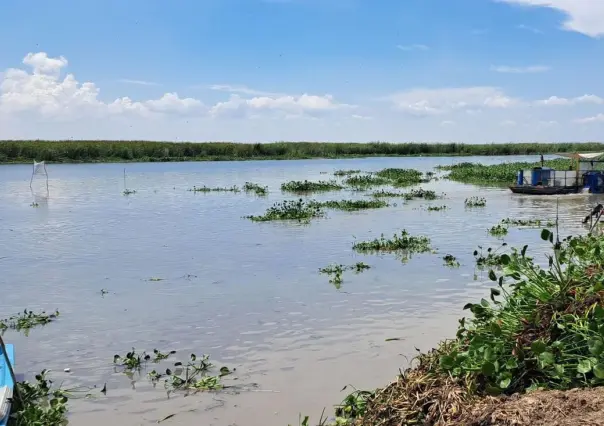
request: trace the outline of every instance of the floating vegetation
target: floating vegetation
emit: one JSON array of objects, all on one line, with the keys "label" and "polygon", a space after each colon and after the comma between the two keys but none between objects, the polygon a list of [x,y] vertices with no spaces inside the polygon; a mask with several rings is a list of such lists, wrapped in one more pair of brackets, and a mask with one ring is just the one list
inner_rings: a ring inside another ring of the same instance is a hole
[{"label": "floating vegetation", "polygon": [[101,289],[100,292],[101,296],[104,296],[109,293],[109,290],[105,289]]},{"label": "floating vegetation", "polygon": [[446,254],[443,258],[445,266],[452,268],[456,268],[460,266],[459,260],[458,262],[456,258],[456,257],[450,254]]},{"label": "floating vegetation", "polygon": [[348,211],[354,211],[368,209],[373,209],[387,207],[388,203],[382,200],[342,200],[340,201],[327,201],[319,202],[313,201],[311,203],[320,207]]},{"label": "floating vegetation", "polygon": [[133,350],[129,352],[123,357],[118,354],[114,355],[113,363],[117,366],[122,368],[126,372],[130,372],[136,370],[140,370],[145,362],[149,361],[152,357],[144,352],[138,354],[134,348],[131,349]]},{"label": "floating vegetation", "polygon": [[336,170],[334,173],[335,176],[352,176],[350,175],[358,174],[362,172],[361,170]]},{"label": "floating vegetation", "polygon": [[147,280],[147,281],[152,282],[157,282],[162,281],[165,279],[163,278],[156,277],[152,277]]},{"label": "floating vegetation", "polygon": [[324,213],[320,206],[314,201],[306,202],[302,199],[294,200],[279,202],[276,203],[266,211],[264,215],[258,216],[246,216],[245,218],[258,222],[286,220],[296,220],[302,222],[308,222],[314,218],[324,217]]},{"label": "floating vegetation", "polygon": [[389,198],[402,197],[406,198],[407,197],[407,193],[401,192],[396,192],[388,191],[381,189],[383,190],[375,191],[370,195],[376,198]]},{"label": "floating vegetation", "polygon": [[482,197],[473,196],[466,199],[465,199],[464,203],[466,207],[470,208],[479,207],[485,207],[486,205],[486,198]]},{"label": "floating vegetation", "polygon": [[204,186],[200,187],[192,186],[194,187],[190,189],[187,191],[194,192],[201,192],[205,193],[212,192],[232,192],[237,193],[241,191],[239,187],[235,186],[229,187],[217,187],[211,188],[204,185]]},{"label": "floating vegetation", "polygon": [[39,203],[36,202],[32,202],[30,205],[30,206],[35,208],[39,207]]},{"label": "floating vegetation", "polygon": [[257,195],[260,196],[264,196],[268,194],[268,186],[262,186],[258,184],[249,182],[245,182],[243,189],[246,192],[253,192]]},{"label": "floating vegetation", "polygon": [[429,211],[443,211],[448,209],[449,208],[445,205],[442,205],[438,206],[428,206],[426,210]]},{"label": "floating vegetation", "polygon": [[60,314],[58,310],[51,314],[45,313],[47,312],[35,313],[26,309],[23,312],[6,319],[0,320],[0,332],[9,329],[13,329],[17,331],[23,331],[27,334],[31,328],[45,325],[55,320]]},{"label": "floating vegetation", "polygon": [[123,195],[126,196],[134,194],[138,191],[135,190],[126,189],[123,191]]},{"label": "floating vegetation", "polygon": [[490,228],[488,231],[489,234],[496,237],[502,237],[508,234],[508,230],[507,226],[502,224],[498,224]]},{"label": "floating vegetation", "polygon": [[342,277],[343,271],[351,270],[358,274],[363,272],[366,270],[371,268],[370,265],[363,262],[357,262],[356,264],[347,266],[340,264],[333,264],[323,268],[320,268],[319,271],[322,274],[326,274],[330,276],[329,282],[335,286],[339,290],[343,281]]},{"label": "floating vegetation", "polygon": [[555,221],[548,220],[534,219],[516,219],[506,218],[501,220],[501,224],[509,226],[526,227],[540,227],[542,226],[551,227],[555,226]]},{"label": "floating vegetation", "polygon": [[169,367],[164,373],[160,373],[155,370],[148,373],[149,378],[154,385],[164,377],[164,388],[170,393],[178,390],[193,391],[213,391],[223,389],[224,387],[221,382],[221,378],[232,373],[228,367],[224,366],[219,369],[216,375],[211,375],[210,372],[214,366],[209,360],[209,355],[203,355],[198,359],[195,354],[191,354],[189,363],[183,367],[182,363],[178,362],[174,364],[175,368],[173,372]]},{"label": "floating vegetation", "polygon": [[319,181],[315,182],[306,180],[302,181],[292,181],[285,183],[280,186],[282,191],[299,193],[310,192],[317,192],[334,191],[343,189],[343,186],[334,181]]},{"label": "floating vegetation", "polygon": [[[481,268],[488,267],[498,267],[501,263],[501,258],[503,254],[498,251],[507,246],[507,243],[502,243],[502,245],[495,250],[490,247],[486,250],[486,254],[484,253],[482,245],[477,247],[479,248],[472,253],[475,259],[477,267]],[[526,247],[522,250],[526,250],[527,245]]]},{"label": "floating vegetation", "polygon": [[393,186],[407,186],[419,183],[422,181],[422,174],[420,171],[412,169],[392,168],[388,168],[375,172],[377,176],[393,181]]},{"label": "floating vegetation", "polygon": [[430,200],[434,200],[438,198],[438,197],[435,191],[431,190],[426,190],[422,188],[418,188],[420,189],[414,189],[404,194],[404,198],[407,200],[420,199]]},{"label": "floating vegetation", "polygon": [[381,237],[373,240],[361,242],[355,242],[353,245],[353,249],[359,252],[367,253],[376,252],[402,252],[402,260],[406,261],[411,253],[422,253],[431,251],[430,242],[430,238],[423,236],[411,236],[406,230],[402,230],[400,234],[396,234],[390,239],[386,239],[382,233]]},{"label": "floating vegetation", "polygon": [[38,425],[51,426],[56,426],[68,424],[67,413],[68,409],[67,404],[68,400],[71,395],[70,391],[54,387],[52,381],[47,376],[48,370],[44,370],[35,376],[36,381],[32,383],[27,381],[17,382],[12,407],[9,424],[20,426]]},{"label": "floating vegetation", "polygon": [[[491,165],[485,165],[477,163],[464,162],[455,165],[447,166],[437,166],[442,170],[449,170],[450,172],[447,178],[455,181],[467,183],[510,183],[515,181],[518,171],[531,169],[534,167],[541,166],[541,162],[523,162],[507,163]],[[558,170],[568,170],[572,162],[567,159],[556,159],[545,161],[545,166]]]},{"label": "floating vegetation", "polygon": [[358,189],[363,189],[382,185],[386,185],[390,183],[388,179],[374,175],[369,175],[351,176],[344,180],[344,183],[348,186]]}]

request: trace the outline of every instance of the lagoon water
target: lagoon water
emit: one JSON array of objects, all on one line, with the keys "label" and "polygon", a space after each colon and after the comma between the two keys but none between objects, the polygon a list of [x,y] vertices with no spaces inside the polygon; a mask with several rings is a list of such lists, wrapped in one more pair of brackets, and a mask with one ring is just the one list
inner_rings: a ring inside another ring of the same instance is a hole
[{"label": "lagoon water", "polygon": [[[505,217],[555,219],[557,198],[514,195],[505,188],[480,187],[439,180],[421,187],[447,193],[444,200],[400,202],[383,209],[354,212],[328,211],[328,216],[306,225],[279,222],[255,223],[241,217],[261,213],[274,202],[295,198],[278,190],[284,181],[331,179],[336,169],[378,170],[390,166],[430,171],[436,166],[469,159],[432,157],[289,161],[49,165],[49,198],[43,177],[36,177],[33,194],[29,187],[31,166],[0,165],[0,319],[25,309],[61,312],[59,319],[46,327],[33,329],[28,337],[8,331],[4,339],[16,345],[17,370],[28,378],[45,368],[52,370],[52,378],[66,387],[97,385],[92,398],[70,400],[70,425],[150,425],[162,420],[165,425],[278,426],[297,424],[299,412],[317,420],[324,406],[328,415],[346,393],[344,384],[366,389],[386,385],[415,353],[415,347],[428,350],[442,338],[453,335],[464,304],[487,295],[490,284],[484,272],[475,277],[473,252],[479,245],[497,247],[502,243],[485,231]],[[124,354],[133,347],[140,350],[178,351],[169,361],[186,360],[190,352],[210,354],[217,364],[237,368],[226,384],[237,385],[228,392],[167,396],[161,383],[154,389],[145,376],[131,380],[112,366],[114,354]],[[392,255],[360,255],[352,251],[352,243],[402,231],[429,236],[438,254],[415,255],[406,265]],[[561,235],[584,232],[580,219],[600,200],[595,196],[575,195],[558,198]],[[332,263],[351,264],[362,260],[372,267],[362,274],[345,273],[342,288],[338,292],[317,269]],[[529,245],[529,253],[543,261],[547,245],[540,240],[538,230],[512,228],[505,240],[512,246]],[[267,198],[243,193],[193,193],[186,190],[195,186],[241,186],[248,181],[270,186]],[[313,196],[317,199],[366,198],[366,193],[344,191]],[[465,209],[463,200],[471,195],[487,198],[487,208]],[[475,157],[470,160],[488,163],[529,160],[522,157]],[[462,263],[458,270],[444,267],[442,257],[449,252]],[[421,208],[430,204],[450,206],[445,212],[428,212]],[[127,186],[138,192],[124,197],[124,166],[127,170]],[[106,382],[107,395],[97,392]]]}]

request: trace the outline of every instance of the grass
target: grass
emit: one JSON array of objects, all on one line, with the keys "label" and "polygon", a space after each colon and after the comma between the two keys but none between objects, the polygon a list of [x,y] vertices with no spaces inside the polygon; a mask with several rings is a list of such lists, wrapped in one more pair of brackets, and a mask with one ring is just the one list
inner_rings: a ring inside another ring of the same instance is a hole
[{"label": "grass", "polygon": [[119,162],[198,161],[282,159],[286,160],[316,158],[347,158],[377,156],[406,156],[429,155],[457,156],[480,155],[515,155],[568,152],[604,151],[604,143],[556,143],[480,144],[439,143],[331,143],[289,142],[267,143],[237,143],[215,142],[196,143],[188,142],[118,141],[45,141],[41,140],[19,141],[0,141],[0,163],[31,163],[35,160],[40,161],[69,163],[84,162]]},{"label": "grass", "polygon": [[555,222],[550,220],[534,219],[516,219],[506,218],[501,220],[501,224],[508,226],[523,227],[540,227],[544,226],[547,227],[551,227],[555,226]]},{"label": "grass", "polygon": [[323,268],[318,269],[320,274],[326,274],[330,276],[329,282],[335,286],[339,290],[343,281],[342,274],[343,276],[344,271],[351,270],[358,274],[366,270],[371,268],[371,266],[363,262],[357,262],[356,264],[347,266],[340,264],[333,264]]},{"label": "grass", "polygon": [[306,223],[315,218],[323,217],[324,213],[321,207],[314,201],[307,202],[302,199],[297,200],[293,200],[278,202],[268,209],[263,215],[253,216],[253,215],[244,217],[257,222],[293,220]]},{"label": "grass", "polygon": [[306,180],[302,181],[292,181],[285,183],[281,185],[281,190],[287,192],[301,193],[316,192],[320,192],[335,191],[343,189],[343,186],[334,181],[319,181],[315,182]]},{"label": "grass", "polygon": [[473,196],[466,199],[465,199],[464,203],[465,207],[471,208],[480,207],[486,207],[486,198],[482,197]]},{"label": "grass", "polygon": [[252,192],[259,196],[266,196],[268,193],[268,186],[262,186],[258,184],[249,182],[245,182],[243,189],[246,192]]},{"label": "grass", "polygon": [[391,239],[386,239],[383,234],[378,238],[369,241],[355,242],[353,245],[353,250],[363,253],[396,252],[402,253],[402,260],[406,261],[411,254],[416,253],[423,253],[431,251],[430,242],[430,238],[423,236],[411,236],[406,230],[402,230],[400,234],[394,234]]},{"label": "grass", "polygon": [[235,186],[229,187],[208,187],[204,185],[205,186],[199,187],[195,186],[187,191],[194,192],[201,192],[205,193],[212,192],[232,192],[237,193],[241,191],[239,187]]},{"label": "grass", "polygon": [[0,333],[8,329],[12,329],[18,331],[23,331],[27,334],[32,328],[45,325],[56,320],[60,314],[58,310],[51,314],[44,312],[36,313],[30,310],[25,309],[24,311],[5,319],[0,320]]},{"label": "grass", "polygon": [[355,211],[369,209],[374,209],[386,207],[388,206],[388,203],[382,200],[342,200],[340,201],[324,201],[320,202],[314,201],[312,204],[322,208],[334,209],[348,211]]},{"label": "grass", "polygon": [[[485,165],[478,163],[464,162],[450,166],[440,166],[440,170],[449,170],[450,172],[447,178],[451,180],[466,183],[482,183],[487,184],[491,183],[502,184],[506,183],[509,184],[516,181],[517,172],[520,170],[527,170],[537,166],[541,166],[541,162],[516,162],[491,165]],[[568,159],[555,159],[545,161],[545,166],[553,168],[557,170],[568,170],[572,162]]]}]

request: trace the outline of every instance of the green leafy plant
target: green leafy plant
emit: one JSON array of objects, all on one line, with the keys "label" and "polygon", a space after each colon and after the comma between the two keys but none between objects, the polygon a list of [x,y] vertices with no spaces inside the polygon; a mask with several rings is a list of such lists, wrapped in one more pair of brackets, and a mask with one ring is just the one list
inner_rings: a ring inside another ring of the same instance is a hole
[{"label": "green leafy plant", "polygon": [[386,239],[383,234],[378,238],[369,241],[357,242],[353,243],[353,250],[364,253],[379,252],[397,252],[401,255],[401,259],[406,262],[412,253],[423,253],[431,251],[430,242],[430,238],[423,236],[411,236],[406,230],[402,230],[400,234],[394,234],[391,239]]},{"label": "green leafy plant", "polygon": [[342,200],[340,201],[334,201],[312,202],[313,205],[324,208],[335,209],[347,211],[355,211],[369,209],[373,209],[387,207],[388,203],[382,200]]},{"label": "green leafy plant", "polygon": [[404,197],[406,200],[421,199],[430,200],[434,200],[438,198],[438,197],[435,191],[429,190],[425,190],[422,188],[418,188],[420,189],[415,189],[405,193]]},{"label": "green leafy plant", "polygon": [[229,187],[213,187],[215,188],[208,187],[204,185],[204,186],[199,187],[195,186],[187,191],[194,192],[200,192],[204,193],[213,192],[232,192],[237,193],[241,191],[239,187],[235,186]]},{"label": "green leafy plant", "polygon": [[425,209],[428,211],[443,211],[448,209],[449,208],[445,205],[440,205],[442,206],[429,206]]},{"label": "green leafy plant", "polygon": [[506,247],[508,243],[502,243],[501,246],[494,250],[490,247],[486,249],[486,252],[484,251],[482,246],[478,246],[478,250],[474,250],[473,255],[475,259],[476,265],[478,268],[491,267],[498,267],[501,263],[501,256],[504,254],[499,251]]},{"label": "green leafy plant", "polygon": [[276,203],[266,211],[264,215],[256,216],[246,216],[245,218],[258,222],[272,221],[293,220],[301,222],[308,223],[311,219],[323,217],[325,214],[321,207],[315,202],[307,202],[302,199],[294,200],[279,202]]},{"label": "green leafy plant", "polygon": [[13,329],[17,331],[22,331],[28,334],[31,329],[39,326],[43,326],[57,319],[60,314],[58,310],[51,314],[48,314],[44,311],[37,313],[26,309],[21,313],[17,314],[5,319],[0,320],[0,332],[9,329]]},{"label": "green leafy plant", "polygon": [[393,185],[399,187],[413,185],[422,182],[422,174],[420,171],[412,169],[392,168],[387,168],[376,172],[376,175],[382,178],[392,181]]},{"label": "green leafy plant", "polygon": [[334,173],[335,176],[350,176],[352,175],[361,173],[361,170],[336,170]]},{"label": "green leafy plant", "polygon": [[137,192],[136,190],[126,189],[123,191],[123,195],[126,196],[132,195],[136,193]]},{"label": "green leafy plant", "polygon": [[285,183],[280,186],[282,191],[298,193],[318,192],[322,192],[335,191],[343,189],[343,186],[334,181],[322,181],[314,182],[306,180],[302,181],[292,181]]},{"label": "green leafy plant", "polygon": [[460,264],[456,257],[450,254],[448,254],[443,257],[443,258],[445,266],[452,268],[456,268],[460,266]]},{"label": "green leafy plant", "polygon": [[466,199],[465,199],[464,203],[466,207],[470,208],[479,207],[485,207],[486,205],[486,199],[483,197],[478,197],[474,196]]},{"label": "green leafy plant", "polygon": [[551,227],[555,226],[555,222],[550,220],[534,219],[516,219],[506,218],[501,220],[501,224],[509,226],[524,227],[539,227],[543,226],[547,227]]},{"label": "green leafy plant", "polygon": [[372,268],[364,262],[357,262],[356,264],[347,266],[340,264],[333,264],[319,269],[320,274],[326,274],[330,276],[329,282],[334,285],[336,289],[340,289],[343,281],[342,274],[343,276],[344,271],[351,270],[358,274],[366,270]]},{"label": "green leafy plant", "polygon": [[67,424],[67,413],[68,409],[67,405],[70,395],[69,391],[54,387],[52,381],[47,377],[48,371],[44,370],[35,376],[35,382],[22,381],[16,383],[16,390],[13,400],[13,405],[9,420],[9,424],[17,426],[28,426],[32,425],[57,426]]},{"label": "green leafy plant", "polygon": [[352,187],[358,189],[364,189],[376,186],[385,185],[389,184],[390,182],[388,179],[371,174],[366,175],[357,175],[351,176],[344,180],[344,182],[347,186]]},{"label": "green leafy plant", "polygon": [[498,224],[490,228],[488,231],[489,234],[496,237],[502,237],[508,234],[508,227],[502,224]]},{"label": "green leafy plant", "polygon": [[266,196],[268,193],[268,186],[262,186],[258,184],[249,182],[245,182],[243,189],[246,192],[252,192],[259,196]]}]

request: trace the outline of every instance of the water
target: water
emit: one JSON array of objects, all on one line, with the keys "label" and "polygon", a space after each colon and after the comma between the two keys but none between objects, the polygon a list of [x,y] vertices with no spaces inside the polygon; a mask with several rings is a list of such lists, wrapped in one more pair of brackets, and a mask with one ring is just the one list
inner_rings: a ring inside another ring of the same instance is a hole
[{"label": "water", "polygon": [[[555,219],[556,198],[514,195],[504,188],[484,188],[442,180],[421,186],[448,194],[445,200],[415,201],[382,209],[351,213],[330,211],[327,219],[313,221],[311,225],[250,222],[241,216],[263,213],[273,202],[292,197],[279,192],[279,185],[287,180],[330,179],[336,169],[378,170],[389,166],[431,170],[436,165],[468,160],[456,158],[373,158],[369,159],[248,162],[49,165],[49,198],[45,200],[45,178],[36,177],[34,199],[29,188],[31,166],[0,166],[0,319],[24,309],[61,311],[60,319],[47,327],[32,330],[30,337],[10,332],[4,336],[17,347],[17,370],[29,377],[45,368],[53,369],[52,378],[67,385],[107,385],[107,396],[71,401],[70,424],[148,425],[175,413],[164,424],[199,425],[282,426],[297,422],[299,411],[317,417],[325,406],[327,414],[344,395],[340,390],[347,383],[364,389],[385,385],[415,352],[415,347],[426,349],[454,333],[463,304],[488,294],[489,281],[484,275],[474,279],[473,251],[478,245],[498,247],[500,242],[485,231],[505,217]],[[140,350],[177,350],[176,359],[186,360],[189,353],[209,353],[219,364],[237,368],[236,379],[226,383],[240,385],[240,392],[167,397],[160,384],[155,390],[144,377],[135,383],[112,368],[113,354],[125,354],[132,346]],[[430,237],[439,254],[416,255],[404,266],[395,256],[358,255],[351,250],[352,242],[405,230]],[[579,221],[598,200],[595,196],[560,196],[561,234],[584,232]],[[342,288],[339,292],[317,270],[331,263],[351,264],[362,260],[373,267],[362,274],[345,273]],[[269,186],[270,194],[266,199],[243,193],[193,193],[186,190],[195,186],[242,186],[246,180]],[[510,246],[528,244],[533,255],[542,258],[545,248],[537,230],[511,229],[506,239]],[[470,196],[485,196],[488,207],[465,210],[463,200]],[[365,194],[345,191],[315,196],[319,199],[361,198]],[[476,157],[471,160],[486,163],[528,160],[523,157]],[[443,267],[442,255],[454,254],[463,266],[457,270]],[[428,212],[419,208],[429,204],[450,206],[446,212]],[[123,196],[123,168],[127,167],[127,186],[137,194]],[[29,206],[35,198],[40,207]]]}]

